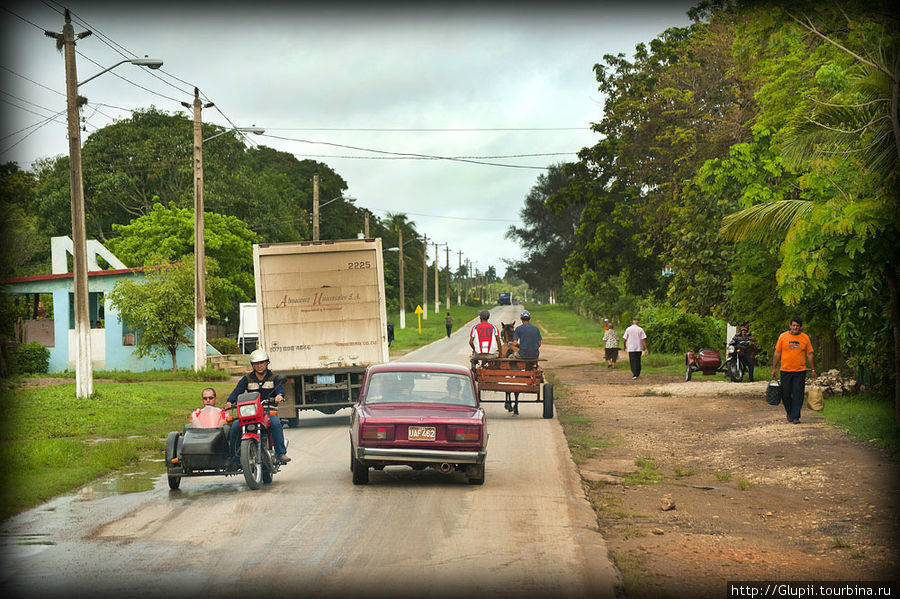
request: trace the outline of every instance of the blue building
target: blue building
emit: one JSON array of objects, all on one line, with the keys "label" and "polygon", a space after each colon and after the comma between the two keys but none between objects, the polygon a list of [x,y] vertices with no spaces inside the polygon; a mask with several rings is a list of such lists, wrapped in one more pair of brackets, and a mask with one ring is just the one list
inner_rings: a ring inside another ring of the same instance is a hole
[{"label": "blue building", "polygon": [[[93,368],[101,370],[129,370],[134,372],[171,369],[171,357],[167,354],[161,358],[137,357],[134,352],[136,333],[124,326],[108,298],[117,281],[128,278],[144,278],[143,268],[128,268],[96,240],[89,240],[87,245],[88,255],[88,277],[91,355]],[[53,318],[33,318],[22,322],[19,336],[24,342],[37,341],[50,350],[50,372],[75,370],[74,290],[74,276],[67,268],[68,256],[73,248],[69,237],[56,237],[51,240],[52,274],[11,279],[3,282],[4,293],[29,296],[51,294],[53,299]],[[193,365],[193,346],[179,348],[176,354],[177,364],[181,367]],[[113,268],[102,270],[98,262],[98,256]],[[207,355],[220,355],[216,349],[207,343]],[[187,328],[186,337],[193,339],[193,331]]]}]

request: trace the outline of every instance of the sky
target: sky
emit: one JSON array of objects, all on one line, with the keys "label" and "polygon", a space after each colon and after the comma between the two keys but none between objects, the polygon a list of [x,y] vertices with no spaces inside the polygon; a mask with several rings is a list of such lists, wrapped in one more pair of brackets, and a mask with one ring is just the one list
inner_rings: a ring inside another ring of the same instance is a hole
[{"label": "sky", "polygon": [[[29,170],[35,160],[67,153],[64,57],[44,31],[62,32],[64,7],[71,10],[76,33],[89,29],[94,34],[77,42],[78,79],[82,81],[126,58],[148,56],[165,61],[157,71],[125,63],[87,83],[78,92],[87,98],[82,142],[93,132],[141,107],[187,113],[180,102],[192,102],[194,85],[216,107],[203,109],[203,121],[226,127],[264,127],[264,135],[247,135],[247,143],[263,145],[327,164],[349,183],[346,195],[381,218],[388,212],[403,212],[430,241],[449,245],[453,271],[460,258],[482,272],[492,265],[501,277],[508,262],[525,257],[515,239],[505,238],[509,226],[522,226],[519,214],[528,193],[549,164],[575,160],[578,151],[599,141],[589,125],[602,119],[603,99],[592,68],[607,54],[633,55],[636,44],[648,42],[670,27],[688,25],[688,1],[513,3],[328,3],[328,9],[307,2],[125,3],[41,0],[8,4],[0,12],[0,163],[14,161]],[[473,160],[413,159],[397,153]],[[447,256],[440,246],[441,267]]]}]

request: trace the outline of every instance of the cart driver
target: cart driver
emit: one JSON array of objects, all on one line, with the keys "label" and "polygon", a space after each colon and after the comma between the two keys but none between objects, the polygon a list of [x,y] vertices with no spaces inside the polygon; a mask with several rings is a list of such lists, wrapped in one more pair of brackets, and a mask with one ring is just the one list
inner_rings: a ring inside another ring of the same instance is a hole
[{"label": "cart driver", "polygon": [[[231,393],[224,407],[228,409],[236,406],[238,396],[246,391],[259,392],[262,401],[272,398],[276,405],[284,400],[284,391],[283,386],[268,367],[269,357],[263,349],[256,349],[250,355],[250,362],[252,369],[240,379]],[[282,464],[289,462],[291,458],[287,456],[282,425],[278,415],[270,415],[270,428],[277,458]],[[235,460],[239,454],[241,430],[240,424],[235,424],[232,428],[230,438],[232,449],[236,451]]]},{"label": "cart driver", "polygon": [[480,322],[473,327],[470,332],[469,343],[473,353],[471,360],[473,369],[478,360],[494,358],[498,357],[501,343],[498,328],[489,322],[490,313],[487,309],[479,312]]}]

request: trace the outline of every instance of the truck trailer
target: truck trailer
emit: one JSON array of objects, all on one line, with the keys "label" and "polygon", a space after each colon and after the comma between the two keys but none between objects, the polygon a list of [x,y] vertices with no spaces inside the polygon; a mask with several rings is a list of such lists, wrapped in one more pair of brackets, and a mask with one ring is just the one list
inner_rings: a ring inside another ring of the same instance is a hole
[{"label": "truck trailer", "polygon": [[368,365],[388,362],[387,318],[386,312],[381,238],[289,243],[254,244],[253,249],[259,344],[270,356],[270,370],[285,377],[285,402],[279,405],[279,417],[293,425],[298,423],[300,410],[314,409],[330,415],[356,402],[363,373]]}]

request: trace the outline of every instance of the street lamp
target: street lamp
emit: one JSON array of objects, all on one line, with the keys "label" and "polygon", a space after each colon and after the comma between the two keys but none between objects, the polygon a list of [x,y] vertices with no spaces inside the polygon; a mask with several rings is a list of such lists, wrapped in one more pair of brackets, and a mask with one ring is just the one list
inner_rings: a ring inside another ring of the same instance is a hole
[{"label": "street lamp", "polygon": [[[194,370],[199,371],[206,367],[207,357],[206,346],[207,342],[206,311],[205,229],[204,209],[202,144],[230,132],[237,131],[260,135],[266,131],[261,127],[236,127],[220,132],[205,139],[202,138],[202,124],[200,118],[201,110],[204,106],[199,99],[199,91],[195,86],[195,100],[193,104],[181,103],[186,107],[194,109],[194,162],[195,222],[194,274],[195,308],[194,339]],[[207,103],[205,107],[211,107],[213,103]]]},{"label": "street lamp", "polygon": [[147,58],[125,59],[78,84],[77,79],[75,41],[91,34],[89,30],[75,35],[68,8],[64,14],[65,19],[62,34],[46,31],[46,35],[55,39],[64,49],[67,97],[67,113],[70,167],[70,192],[73,238],[73,279],[76,373],[76,398],[88,398],[93,391],[90,333],[85,214],[83,188],[79,108],[83,99],[78,96],[78,87],[126,62],[154,69],[163,65],[163,60]]}]

